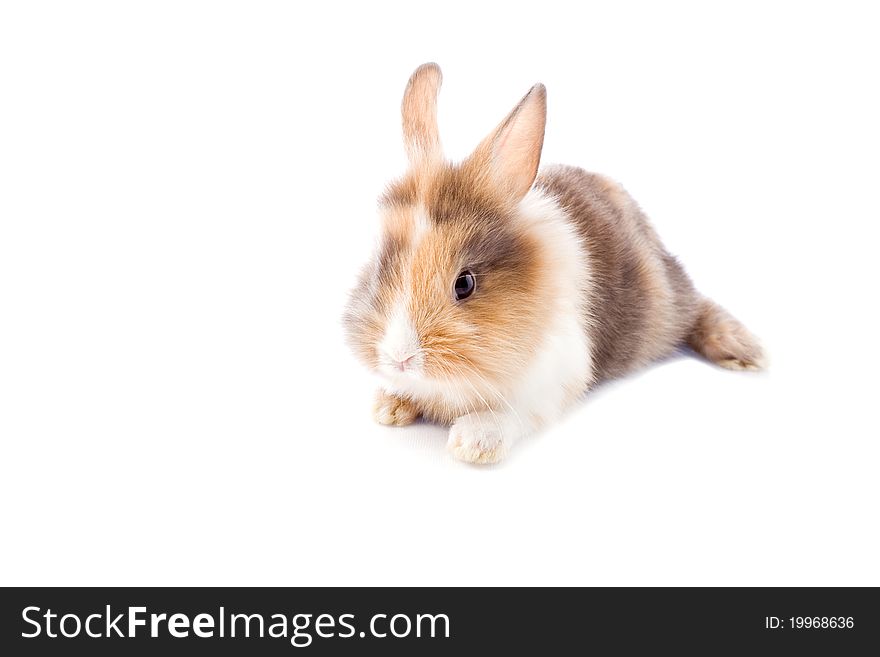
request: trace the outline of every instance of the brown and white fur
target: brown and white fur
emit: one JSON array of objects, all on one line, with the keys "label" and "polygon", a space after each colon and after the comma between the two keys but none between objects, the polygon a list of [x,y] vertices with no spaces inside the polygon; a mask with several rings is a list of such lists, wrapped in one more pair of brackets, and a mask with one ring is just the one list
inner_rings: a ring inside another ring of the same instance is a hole
[{"label": "brown and white fur", "polygon": [[[402,100],[403,130],[411,170],[388,188],[380,202],[383,230],[380,248],[353,291],[345,315],[348,339],[360,360],[383,377],[374,416],[383,424],[406,425],[420,417],[451,426],[447,446],[457,458],[474,463],[497,463],[517,439],[551,422],[596,382],[634,370],[687,344],[712,362],[733,369],[759,369],[763,354],[757,342],[738,321],[696,291],[680,264],[669,255],[637,204],[615,181],[569,166],[554,166],[538,171],[545,127],[546,91],[537,84],[466,160],[454,165],[442,156],[436,118],[436,104],[442,76],[437,64],[424,64],[413,73]],[[457,301],[453,285],[463,271],[471,271],[476,282],[472,296]]]}]

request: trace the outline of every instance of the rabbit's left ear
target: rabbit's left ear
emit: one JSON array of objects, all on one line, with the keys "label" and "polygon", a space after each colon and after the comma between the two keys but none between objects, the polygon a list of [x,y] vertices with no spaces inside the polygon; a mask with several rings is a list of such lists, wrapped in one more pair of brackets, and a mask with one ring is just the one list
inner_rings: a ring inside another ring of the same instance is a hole
[{"label": "rabbit's left ear", "polygon": [[402,113],[403,133],[406,151],[411,165],[415,166],[426,161],[436,161],[442,159],[442,152],[437,124],[437,98],[442,80],[441,70],[436,63],[426,63],[416,69],[410,78],[405,91],[402,103]]},{"label": "rabbit's left ear", "polygon": [[542,151],[546,119],[546,90],[543,84],[536,84],[493,132],[481,142],[471,157],[482,168],[488,168],[495,181],[513,200],[518,201],[528,192],[536,178]]}]

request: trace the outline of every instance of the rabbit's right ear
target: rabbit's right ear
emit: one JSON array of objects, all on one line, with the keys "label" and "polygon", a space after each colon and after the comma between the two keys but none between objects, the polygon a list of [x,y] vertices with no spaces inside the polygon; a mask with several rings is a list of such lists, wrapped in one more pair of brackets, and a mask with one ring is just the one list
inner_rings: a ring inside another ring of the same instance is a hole
[{"label": "rabbit's right ear", "polygon": [[411,166],[442,159],[442,152],[437,124],[437,98],[442,80],[440,68],[436,63],[426,63],[417,68],[409,79],[402,102],[402,118],[405,147]]}]

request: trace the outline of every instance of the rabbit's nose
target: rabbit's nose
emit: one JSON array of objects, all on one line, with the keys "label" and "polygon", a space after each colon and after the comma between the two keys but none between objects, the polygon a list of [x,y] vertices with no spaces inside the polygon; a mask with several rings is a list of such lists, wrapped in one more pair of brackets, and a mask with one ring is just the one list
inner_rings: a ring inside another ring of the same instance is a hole
[{"label": "rabbit's nose", "polygon": [[388,356],[394,367],[401,372],[405,371],[413,366],[416,354],[403,355],[399,354],[390,354],[389,352]]},{"label": "rabbit's nose", "polygon": [[415,355],[411,355],[402,360],[396,359],[395,360],[396,367],[401,371],[404,371],[410,367],[413,363]]}]

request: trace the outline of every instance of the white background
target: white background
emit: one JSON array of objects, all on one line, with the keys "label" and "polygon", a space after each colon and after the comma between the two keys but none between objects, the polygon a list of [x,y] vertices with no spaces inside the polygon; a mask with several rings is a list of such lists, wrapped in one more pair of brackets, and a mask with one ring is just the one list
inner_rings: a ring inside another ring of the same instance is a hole
[{"label": "white background", "polygon": [[[154,585],[529,584],[648,585],[880,585],[877,291],[880,152],[877,21],[865,3],[649,3],[445,3],[7,3],[0,16],[0,584]],[[648,212],[670,249],[681,257],[700,289],[729,308],[764,340],[773,362],[765,375],[733,374],[688,357],[676,358],[592,393],[559,424],[520,445],[500,467],[482,468],[457,463],[445,453],[442,427],[391,429],[375,425],[370,414],[374,383],[344,347],[339,319],[348,291],[378,232],[375,200],[387,180],[404,170],[397,111],[411,69],[430,59],[444,67],[439,121],[448,155],[463,158],[537,80],[549,88],[549,113],[544,161],[575,163],[621,180]]]}]

